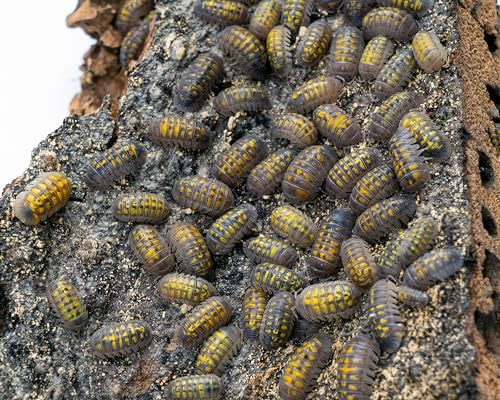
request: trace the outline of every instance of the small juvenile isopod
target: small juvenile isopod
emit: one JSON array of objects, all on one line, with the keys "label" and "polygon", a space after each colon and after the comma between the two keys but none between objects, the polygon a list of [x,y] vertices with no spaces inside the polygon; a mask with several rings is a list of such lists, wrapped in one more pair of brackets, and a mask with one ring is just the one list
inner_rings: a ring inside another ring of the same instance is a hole
[{"label": "small juvenile isopod", "polygon": [[412,77],[416,69],[416,62],[412,50],[402,49],[396,52],[382,68],[374,81],[373,88],[375,95],[380,99],[385,99],[393,94],[402,90],[408,83]]},{"label": "small juvenile isopod", "polygon": [[277,0],[263,0],[258,5],[254,11],[250,20],[249,29],[255,36],[261,40],[265,40],[270,31],[279,23],[281,11],[281,3]]},{"label": "small juvenile isopod", "polygon": [[295,204],[304,204],[316,198],[323,183],[329,171],[338,158],[333,148],[327,145],[314,145],[306,148],[299,153],[290,164],[283,177],[282,186],[282,190],[288,202]]},{"label": "small juvenile isopod", "polygon": [[365,15],[362,22],[365,39],[369,40],[376,36],[384,36],[399,42],[405,42],[411,39],[418,30],[418,26],[412,15],[403,10],[392,7],[380,7],[372,10]]},{"label": "small juvenile isopod", "polygon": [[280,291],[286,291],[293,292],[301,289],[304,285],[303,280],[292,270],[283,266],[266,262],[256,266],[252,274],[251,279],[253,287],[264,291],[270,294],[275,294]]},{"label": "small juvenile isopod", "polygon": [[153,9],[154,5],[153,0],[125,0],[117,15],[115,24],[119,32],[125,33],[132,29],[137,23]]},{"label": "small juvenile isopod", "polygon": [[372,8],[371,1],[365,0],[345,0],[345,4],[344,9],[346,18],[350,23],[358,28],[362,26],[362,22],[363,18]]},{"label": "small juvenile isopod", "polygon": [[394,52],[394,44],[391,40],[384,36],[376,36],[369,41],[362,54],[359,64],[359,74],[363,80],[370,81],[376,78],[376,77],[382,68],[386,63]]},{"label": "small juvenile isopod", "polygon": [[169,399],[176,400],[222,400],[225,392],[225,387],[221,378],[213,374],[209,374],[205,375],[192,375],[178,378],[170,382],[166,390]]},{"label": "small juvenile isopod", "polygon": [[125,193],[118,196],[111,205],[111,210],[114,217],[119,220],[125,222],[156,224],[161,224],[165,222],[170,213],[170,208],[162,195],[144,192],[138,192],[136,193]]},{"label": "small juvenile isopod", "polygon": [[318,8],[329,13],[335,13],[343,4],[344,0],[316,0],[315,3]]},{"label": "small juvenile isopod", "polygon": [[290,95],[287,105],[287,110],[294,113],[305,114],[310,112],[322,104],[333,103],[338,99],[341,94],[343,87],[342,82],[335,78],[322,76],[308,81],[295,88]]},{"label": "small juvenile isopod", "polygon": [[143,48],[150,31],[150,26],[151,22],[154,18],[154,13],[151,13],[150,16],[129,31],[122,40],[120,47],[119,59],[120,65],[126,69],[130,61],[138,58]]},{"label": "small juvenile isopod", "polygon": [[189,176],[176,181],[172,189],[171,195],[175,202],[184,207],[187,207],[211,216],[217,217],[233,207],[234,200],[234,196],[230,188],[225,184],[217,180],[206,178],[199,176]]},{"label": "small juvenile isopod", "polygon": [[129,235],[128,242],[130,247],[137,258],[144,266],[147,272],[156,276],[162,276],[172,271],[175,266],[175,258],[169,246],[160,234],[154,227],[145,225],[140,225],[133,228]]},{"label": "small juvenile isopod", "polygon": [[310,15],[312,11],[313,5],[313,0],[284,0],[282,8],[282,24],[287,26],[293,33],[297,32],[301,26],[308,26],[310,19]]},{"label": "small juvenile isopod", "polygon": [[319,20],[309,25],[305,34],[300,40],[297,46],[296,55],[296,60],[298,65],[304,68],[312,67],[318,64],[328,51],[330,45],[332,33],[328,22],[323,20]]},{"label": "small juvenile isopod", "polygon": [[24,191],[18,194],[14,202],[13,207],[14,215],[24,224],[30,226],[37,225],[47,220],[64,206],[69,199],[71,191],[71,182],[64,173],[57,172],[47,172],[38,176],[31,184],[26,187]]},{"label": "small juvenile isopod", "polygon": [[318,230],[317,227],[309,217],[297,209],[291,206],[285,205],[274,209],[271,214],[271,226],[274,231],[281,236],[288,239],[292,243],[305,248],[310,246],[313,242],[316,236]]},{"label": "small juvenile isopod", "polygon": [[248,288],[245,292],[243,303],[243,336],[244,340],[254,343],[257,343],[259,339],[259,334],[266,305],[269,300],[270,296],[264,291],[252,288]]},{"label": "small juvenile isopod", "polygon": [[227,297],[216,296],[212,296],[194,308],[177,324],[173,337],[173,342],[186,348],[191,348],[201,343],[218,329],[228,323],[232,315],[232,307]]},{"label": "small juvenile isopod", "polygon": [[156,288],[160,297],[169,302],[181,304],[198,305],[210,297],[219,295],[216,289],[209,281],[197,276],[181,273],[170,273],[162,277],[158,282]]},{"label": "small juvenile isopod", "polygon": [[399,286],[397,289],[397,298],[399,303],[407,305],[411,307],[420,308],[424,307],[428,304],[429,300],[427,293],[414,289],[410,288],[406,286]]},{"label": "small juvenile isopod", "polygon": [[149,324],[138,320],[121,323],[114,323],[101,328],[94,333],[89,340],[91,351],[100,357],[114,358],[123,355],[128,355],[132,353],[136,353],[149,346],[152,340],[152,330]]},{"label": "small juvenile isopod", "polygon": [[295,303],[293,294],[285,291],[282,291],[272,297],[267,303],[262,320],[259,335],[259,339],[260,343],[264,348],[269,350],[278,348],[286,343],[292,334],[296,317],[293,309]]},{"label": "small juvenile isopod", "polygon": [[223,27],[234,25],[244,25],[248,23],[249,19],[249,11],[248,7],[240,2],[231,0],[196,0],[193,11],[198,17],[207,22],[216,24]]},{"label": "small juvenile isopod", "polygon": [[217,219],[211,226],[207,232],[206,237],[207,244],[213,255],[224,255],[230,253],[233,248],[240,242],[242,238],[250,232],[254,228],[257,221],[258,215],[256,208],[252,204],[244,203],[228,212]]},{"label": "small juvenile isopod", "polygon": [[221,91],[214,99],[213,104],[216,111],[227,117],[231,116],[239,112],[249,112],[253,113],[271,109],[272,105],[266,92],[261,85],[243,84],[237,84]]},{"label": "small juvenile isopod", "polygon": [[193,118],[182,116],[167,116],[160,118],[155,118],[150,123],[148,134],[148,138],[156,144],[167,147],[172,145],[180,147],[185,149],[202,150],[207,148],[211,141],[211,134],[208,128]]},{"label": "small juvenile isopod", "polygon": [[428,73],[436,72],[440,70],[446,61],[447,57],[447,53],[440,41],[435,32],[431,31],[419,31],[414,37],[412,41],[412,47],[414,54],[416,60],[421,69]]},{"label": "small juvenile isopod", "polygon": [[351,152],[338,161],[329,172],[325,182],[325,190],[330,197],[337,198],[347,198],[359,179],[365,174],[374,168],[381,164],[383,157],[379,150],[367,146],[366,148],[356,149]]},{"label": "small juvenile isopod", "polygon": [[48,285],[46,293],[49,304],[60,320],[65,329],[75,331],[80,331],[88,323],[88,312],[79,294],[73,284],[64,278],[59,278]]},{"label": "small juvenile isopod", "polygon": [[368,244],[363,240],[357,237],[353,237],[346,240],[342,243],[341,252],[342,263],[349,278],[357,287],[362,288],[371,287],[378,279],[378,267],[370,251]]},{"label": "small juvenile isopod", "polygon": [[252,261],[256,263],[268,262],[289,267],[291,267],[297,263],[298,255],[294,248],[287,243],[281,241],[273,238],[265,237],[255,237],[244,242],[243,249],[244,254]]},{"label": "small juvenile isopod", "polygon": [[267,36],[266,43],[267,54],[271,68],[280,77],[285,77],[290,71],[292,67],[291,35],[290,31],[285,25],[279,25],[272,29]]},{"label": "small juvenile isopod", "polygon": [[330,75],[334,76],[338,76],[348,81],[352,80],[356,76],[358,75],[358,68],[360,60],[364,47],[364,41],[362,33],[358,28],[351,26],[343,26],[337,30],[333,36],[331,46],[329,51],[328,70]]},{"label": "small juvenile isopod", "polygon": [[300,149],[303,149],[315,143],[318,138],[318,134],[313,122],[306,117],[300,114],[290,113],[279,115],[272,120],[272,135],[276,138],[281,138],[289,140],[292,145]]},{"label": "small juvenile isopod", "polygon": [[434,4],[434,0],[378,0],[378,4],[383,7],[394,7],[403,9],[408,12],[415,14],[420,17],[433,7]]},{"label": "small juvenile isopod", "polygon": [[324,104],[315,109],[313,115],[313,122],[319,133],[335,145],[339,147],[346,147],[354,145],[360,142],[363,137],[360,125],[358,121],[354,120],[342,109],[332,104]]}]

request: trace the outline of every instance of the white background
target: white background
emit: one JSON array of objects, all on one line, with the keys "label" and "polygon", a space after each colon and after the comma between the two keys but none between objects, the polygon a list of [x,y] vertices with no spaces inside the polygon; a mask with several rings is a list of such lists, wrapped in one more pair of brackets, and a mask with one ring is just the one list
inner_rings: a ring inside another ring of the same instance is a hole
[{"label": "white background", "polygon": [[79,90],[80,65],[83,64],[83,55],[94,41],[79,28],[67,28],[65,19],[76,8],[77,0],[53,1],[25,0],[21,1],[5,1],[2,5],[2,21],[0,25],[1,60],[0,67],[0,128],[2,143],[0,147],[0,193],[5,185],[23,173],[29,164],[31,150],[50,133],[60,126],[64,118],[69,115],[69,105],[72,98]]}]

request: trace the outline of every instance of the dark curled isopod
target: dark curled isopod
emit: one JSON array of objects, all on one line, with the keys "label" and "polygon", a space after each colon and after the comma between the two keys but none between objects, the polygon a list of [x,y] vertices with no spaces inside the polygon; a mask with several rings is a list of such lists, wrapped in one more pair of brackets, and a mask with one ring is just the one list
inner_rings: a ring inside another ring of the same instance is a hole
[{"label": "dark curled isopod", "polygon": [[284,345],[291,336],[295,322],[294,303],[294,294],[284,291],[278,293],[270,299],[266,306],[262,320],[259,336],[260,343],[265,349],[272,350]]},{"label": "dark curled isopod", "polygon": [[327,145],[314,145],[306,148],[299,153],[290,164],[284,175],[282,183],[282,190],[285,196],[286,200],[292,204],[303,204],[311,201],[316,198],[325,179],[329,171],[337,160],[337,156],[335,150],[331,147]]},{"label": "dark curled isopod", "polygon": [[101,357],[113,358],[123,355],[128,355],[132,353],[136,353],[145,348],[151,343],[153,337],[151,327],[147,323],[136,320],[122,323],[115,323],[102,327],[93,334],[89,340],[89,344],[92,352]]},{"label": "dark curled isopod", "polygon": [[216,24],[223,27],[234,25],[244,25],[248,23],[249,19],[249,8],[240,2],[231,0],[196,0],[193,11],[198,17],[207,22]]},{"label": "dark curled isopod", "polygon": [[282,148],[273,153],[254,167],[248,176],[246,186],[249,193],[258,197],[272,194],[282,181],[286,170],[298,152],[294,149],[286,148]]},{"label": "dark curled isopod", "polygon": [[342,263],[345,271],[350,280],[359,288],[366,288],[372,286],[378,279],[378,267],[372,255],[368,245],[365,241],[357,237],[353,237],[346,240],[342,243],[341,252]]},{"label": "dark curled isopod", "polygon": [[390,354],[398,350],[400,346],[405,333],[403,324],[402,323],[398,306],[397,294],[398,290],[393,281],[388,279],[382,279],[375,283],[370,290],[368,296],[368,311],[369,325],[372,332],[379,343],[382,350]]},{"label": "dark curled isopod", "polygon": [[175,258],[170,248],[164,239],[154,227],[145,225],[140,225],[133,228],[129,235],[128,242],[130,247],[137,258],[144,266],[147,272],[157,276],[162,276],[172,271],[175,266]]},{"label": "dark curled isopod", "polygon": [[354,120],[342,109],[332,104],[324,104],[315,109],[313,115],[313,122],[319,133],[335,145],[339,147],[346,147],[354,145],[360,142],[363,138],[361,127],[358,121]]},{"label": "dark curled isopod", "polygon": [[302,340],[307,338],[314,334],[318,333],[321,327],[321,323],[308,321],[302,318],[297,317],[295,322],[294,329],[292,333],[292,339]]},{"label": "dark curled isopod", "polygon": [[51,307],[66,329],[74,331],[80,331],[88,323],[88,312],[79,294],[73,284],[64,278],[59,278],[48,285],[46,292],[47,298]]},{"label": "dark curled isopod", "polygon": [[364,47],[364,41],[362,33],[358,28],[350,26],[344,26],[337,30],[333,36],[328,58],[328,67],[329,75],[335,76],[339,76],[344,79],[349,81],[358,75],[358,66]]},{"label": "dark curled isopod", "polygon": [[310,246],[316,237],[317,231],[317,227],[309,217],[294,207],[285,204],[274,209],[271,214],[271,226],[274,231],[281,236],[288,239],[292,243],[305,248]]},{"label": "dark curled isopod", "polygon": [[125,0],[117,15],[115,24],[117,28],[121,33],[125,33],[132,29],[137,23],[153,9],[154,5],[153,0]]},{"label": "dark curled isopod", "polygon": [[253,287],[264,291],[270,294],[274,294],[280,291],[285,291],[294,292],[300,289],[304,286],[303,280],[292,270],[283,266],[266,262],[256,266],[252,273],[251,279]]},{"label": "dark curled isopod", "polygon": [[287,26],[292,32],[296,33],[301,26],[308,26],[310,19],[310,15],[312,11],[313,5],[313,0],[284,0],[282,8],[282,24]]},{"label": "dark curled isopod", "polygon": [[211,133],[208,128],[194,118],[182,116],[167,116],[160,118],[155,118],[150,123],[148,134],[149,139],[156,144],[164,146],[176,146],[190,150],[201,150],[205,149],[210,145],[211,139]]},{"label": "dark curled isopod", "polygon": [[303,115],[291,113],[279,115],[272,120],[272,137],[285,139],[289,140],[292,145],[300,149],[303,149],[315,143],[318,138],[318,134],[313,122]]},{"label": "dark curled isopod", "polygon": [[239,243],[244,236],[251,232],[257,222],[258,214],[256,209],[253,205],[245,203],[229,211],[217,219],[211,226],[207,232],[206,237],[207,244],[213,255],[224,255],[230,253],[233,248]]},{"label": "dark curled isopod", "polygon": [[410,288],[406,286],[399,286],[397,289],[397,298],[399,303],[410,306],[411,307],[420,308],[424,307],[428,304],[429,300],[427,293],[414,289]]},{"label": "dark curled isopod", "polygon": [[323,76],[318,78],[312,79],[295,88],[290,95],[287,105],[287,110],[294,113],[305,114],[310,112],[322,104],[333,103],[338,99],[342,92],[343,86],[342,82],[336,78]]},{"label": "dark curled isopod", "polygon": [[162,277],[157,284],[157,292],[161,298],[169,302],[181,304],[198,305],[210,297],[218,295],[216,288],[208,281],[200,277],[193,275],[181,273],[170,273]]},{"label": "dark curled isopod", "polygon": [[404,190],[411,192],[416,192],[423,188],[430,178],[430,171],[428,166],[424,161],[427,159],[421,155],[423,151],[416,142],[416,140],[406,128],[400,126],[395,134],[389,141],[389,152],[392,162],[393,167],[396,173],[399,183]]},{"label": "dark curled isopod", "polygon": [[376,77],[382,68],[392,55],[394,51],[394,43],[386,37],[382,36],[376,36],[369,41],[362,54],[359,64],[359,74],[363,80],[371,81],[376,78]]},{"label": "dark curled isopod", "polygon": [[369,40],[376,36],[384,36],[399,42],[405,42],[411,39],[418,30],[418,26],[411,14],[410,14],[403,10],[391,7],[380,7],[372,10],[365,15],[362,22],[365,39]]},{"label": "dark curled isopod", "polygon": [[267,36],[266,43],[267,54],[271,68],[279,77],[285,77],[290,71],[292,67],[291,35],[290,31],[286,26],[280,25],[272,29]]},{"label": "dark curled isopod", "polygon": [[440,41],[435,32],[431,31],[419,31],[414,37],[412,41],[412,47],[414,54],[416,60],[421,69],[428,73],[436,72],[439,71],[446,61],[447,57],[447,53]]},{"label": "dark curled isopod", "polygon": [[370,1],[364,0],[345,0],[345,5],[344,9],[347,20],[351,22],[351,24],[357,27],[361,27],[363,18],[371,9]]},{"label": "dark curled isopod", "polygon": [[329,13],[334,13],[343,5],[344,1],[345,0],[316,0],[315,3],[318,9],[325,11]]},{"label": "dark curled isopod", "polygon": [[353,188],[359,179],[365,174],[374,168],[381,164],[383,157],[379,150],[369,147],[359,149],[354,149],[351,153],[347,154],[335,164],[329,172],[325,182],[325,189],[328,195],[335,198],[343,198],[348,197]]},{"label": "dark curled isopod", "polygon": [[206,178],[199,176],[189,176],[176,181],[172,189],[172,196],[175,202],[184,207],[187,207],[215,217],[219,216],[229,209],[233,207],[234,200],[234,196],[230,188],[225,184],[217,180]]},{"label": "dark curled isopod", "polygon": [[328,22],[322,20],[318,20],[309,26],[305,34],[300,40],[297,46],[296,55],[296,61],[298,65],[304,68],[312,67],[318,64],[326,54],[330,46],[332,33]]},{"label": "dark curled isopod", "polygon": [[119,220],[125,222],[156,224],[161,224],[165,222],[170,214],[170,208],[166,202],[165,198],[161,195],[144,192],[138,192],[136,193],[126,193],[119,195],[111,205],[111,210],[114,217]]},{"label": "dark curled isopod", "polygon": [[434,4],[434,0],[377,0],[379,5],[383,7],[394,7],[403,9],[407,11],[420,17],[433,7]]},{"label": "dark curled isopod", "polygon": [[391,165],[387,164],[383,164],[368,172],[359,179],[352,190],[349,199],[349,206],[355,214],[360,214],[368,208],[380,201],[395,194],[399,189],[399,183],[396,175]]},{"label": "dark curled isopod", "polygon": [[371,244],[379,241],[379,240],[408,222],[412,217],[416,210],[415,198],[411,195],[407,194],[399,194],[379,202],[367,209],[357,218],[353,233]]},{"label": "dark curled isopod", "polygon": [[402,91],[394,94],[382,102],[372,115],[371,118],[369,127],[370,135],[374,140],[383,141],[388,141],[396,131],[402,118],[406,114],[412,109],[417,108],[423,101],[423,96],[416,92],[406,91]]},{"label": "dark curled isopod", "polygon": [[294,248],[287,243],[270,237],[257,237],[245,241],[243,245],[243,252],[252,262],[256,263],[269,262],[287,267],[291,267],[297,263],[298,255]]},{"label": "dark curled isopod", "polygon": [[224,29],[219,38],[219,46],[223,52],[236,59],[241,69],[252,78],[261,80],[265,78],[267,62],[266,49],[256,36],[246,29],[239,26],[231,26]]},{"label": "dark curled isopod", "polygon": [[184,222],[178,222],[168,228],[167,237],[167,241],[175,255],[179,271],[185,273],[192,274],[198,276],[207,276],[214,265],[209,249],[201,233],[194,225]]},{"label": "dark curled isopod", "polygon": [[192,375],[178,378],[170,382],[166,390],[169,399],[176,400],[222,400],[225,392],[225,387],[221,378],[213,374],[209,374],[205,375]]},{"label": "dark curled isopod", "polygon": [[242,332],[240,328],[235,325],[223,327],[215,332],[203,343],[195,363],[195,374],[214,374],[221,377],[225,369],[232,359],[238,352],[242,343]]},{"label": "dark curled isopod", "polygon": [[371,335],[364,333],[359,333],[345,343],[340,352],[338,358],[337,377],[338,385],[337,392],[340,399],[370,400],[372,391],[372,387],[378,364],[380,353],[380,348],[378,344]]},{"label": "dark curled isopod", "polygon": [[411,50],[405,49],[401,49],[394,54],[382,68],[376,78],[373,84],[373,90],[376,96],[380,99],[384,99],[403,89],[408,83],[412,77],[416,69],[416,61]]},{"label": "dark curled isopod", "polygon": [[330,338],[324,334],[316,334],[305,341],[299,346],[291,356],[284,368],[279,381],[279,391],[280,399],[289,400],[301,400],[305,399],[308,393],[312,391],[321,372],[327,366],[332,355],[332,342]]},{"label": "dark curled isopod", "polygon": [[406,269],[403,278],[403,285],[420,290],[425,290],[437,282],[442,281],[455,274],[462,266],[464,261],[462,256],[458,250],[447,248],[445,249],[436,249],[424,255],[418,259]]},{"label": "dark curled isopod", "polygon": [[349,316],[355,312],[360,302],[360,292],[354,285],[346,281],[339,281],[333,281],[320,283],[308,286],[300,292],[296,299],[296,310],[301,317],[309,321],[328,321]]},{"label": "dark curled isopod", "polygon": [[191,348],[201,343],[218,329],[228,323],[232,315],[232,307],[227,297],[216,296],[212,296],[194,308],[177,324],[173,337],[173,342],[186,348]]},{"label": "dark curled isopod", "polygon": [[181,111],[188,111],[192,112],[197,111],[201,108],[211,92],[214,86],[222,77],[224,73],[223,62],[219,56],[213,53],[209,52],[200,55],[186,68],[176,86],[174,94],[174,104],[175,108]]},{"label": "dark curled isopod", "polygon": [[238,140],[233,144],[218,157],[211,169],[211,175],[220,181],[232,188],[239,186],[244,180],[255,166],[267,156],[268,151],[268,147],[265,141],[256,135],[250,134]]},{"label": "dark curled isopod", "polygon": [[220,92],[214,99],[213,104],[216,111],[227,117],[231,116],[239,112],[258,112],[270,109],[272,106],[269,98],[263,87],[259,85],[245,84],[236,84]]},{"label": "dark curled isopod", "polygon": [[123,68],[127,68],[130,61],[138,58],[143,48],[150,31],[150,26],[151,22],[154,18],[154,13],[151,13],[151,15],[139,24],[131,29],[126,35],[123,39],[121,43],[120,48],[119,58],[120,64]]},{"label": "dark curled isopod", "polygon": [[355,216],[349,209],[343,208],[337,208],[320,221],[318,233],[312,247],[308,263],[308,275],[315,278],[325,278],[333,275],[341,266],[341,247],[343,242],[350,237],[355,221]]},{"label": "dark curled isopod", "polygon": [[248,29],[258,38],[262,40],[265,40],[270,31],[279,23],[281,12],[281,3],[277,0],[263,0],[258,5],[252,15]]},{"label": "dark curled isopod", "polygon": [[265,309],[270,297],[268,294],[261,290],[252,288],[248,288],[245,292],[243,303],[243,310],[242,314],[243,326],[243,339],[252,343],[257,343],[259,339],[259,334]]}]

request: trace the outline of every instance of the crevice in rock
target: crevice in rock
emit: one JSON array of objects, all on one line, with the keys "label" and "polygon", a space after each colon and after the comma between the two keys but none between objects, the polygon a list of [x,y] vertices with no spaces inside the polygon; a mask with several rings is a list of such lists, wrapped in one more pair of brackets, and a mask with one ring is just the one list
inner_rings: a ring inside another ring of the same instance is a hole
[{"label": "crevice in rock", "polygon": [[481,209],[481,216],[483,225],[488,234],[492,236],[496,236],[497,234],[497,227],[492,213],[483,205]]},{"label": "crevice in rock", "polygon": [[483,185],[487,188],[491,186],[495,180],[495,176],[493,167],[492,162],[488,155],[482,151],[478,151],[479,161],[479,166],[481,181]]}]

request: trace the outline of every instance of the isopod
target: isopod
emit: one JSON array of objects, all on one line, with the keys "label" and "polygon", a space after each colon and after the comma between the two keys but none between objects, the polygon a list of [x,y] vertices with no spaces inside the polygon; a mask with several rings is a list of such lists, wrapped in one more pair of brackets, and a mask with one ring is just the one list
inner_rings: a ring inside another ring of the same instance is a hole
[{"label": "isopod", "polygon": [[258,5],[254,11],[250,20],[249,29],[256,37],[262,40],[266,39],[270,31],[279,23],[281,12],[281,3],[277,0],[263,0]]},{"label": "isopod", "polygon": [[212,137],[211,133],[207,127],[193,118],[182,116],[175,116],[171,115],[151,120],[148,133],[148,138],[156,144],[164,146],[176,146],[184,149],[193,150],[205,150],[210,144]]},{"label": "isopod", "polygon": [[297,263],[298,255],[294,248],[288,244],[277,239],[266,237],[257,237],[245,241],[243,245],[243,252],[250,260],[256,263],[268,262],[289,267],[291,267]]},{"label": "isopod", "polygon": [[210,297],[219,295],[216,288],[209,282],[203,278],[193,275],[181,273],[170,273],[162,277],[158,282],[156,286],[157,292],[161,298],[169,302],[180,304],[198,305]]},{"label": "isopod", "polygon": [[424,307],[428,304],[429,300],[427,293],[414,289],[410,288],[406,286],[399,286],[397,289],[397,298],[399,303],[407,305],[411,307],[420,308]]},{"label": "isopod", "polygon": [[286,291],[293,292],[301,289],[304,285],[303,280],[292,270],[283,266],[266,262],[256,266],[252,274],[251,279],[253,287],[264,291],[270,294],[275,294],[280,291]]},{"label": "isopod", "polygon": [[297,32],[301,26],[305,26],[309,25],[310,17],[311,11],[312,13],[313,1],[311,0],[284,0],[282,8],[282,24],[287,26],[293,33]]},{"label": "isopod", "polygon": [[358,75],[358,67],[364,47],[364,41],[362,33],[358,28],[351,26],[345,26],[338,29],[333,36],[331,46],[329,51],[328,70],[330,75],[334,76],[338,76],[348,81],[352,80],[356,76]]},{"label": "isopod", "polygon": [[248,84],[237,84],[221,91],[214,99],[213,104],[216,111],[227,117],[231,116],[239,112],[259,112],[265,110],[269,110],[272,106],[266,91],[261,87],[263,86]]},{"label": "isopod", "polygon": [[75,331],[80,331],[88,323],[88,312],[79,294],[73,284],[64,278],[59,278],[48,285],[46,293],[47,294],[47,298],[51,307],[60,320],[65,329]]},{"label": "isopod", "polygon": [[353,237],[346,240],[342,243],[341,252],[342,263],[349,278],[357,287],[362,288],[371,287],[378,279],[378,267],[370,251],[368,244],[363,240],[357,237]]},{"label": "isopod", "polygon": [[431,73],[439,71],[445,63],[447,58],[447,54],[446,50],[441,43],[438,37],[434,31],[426,31],[420,30],[414,37],[412,41],[412,47],[416,61],[422,70],[428,73]]},{"label": "isopod", "polygon": [[376,78],[382,68],[393,54],[394,50],[394,43],[388,38],[384,36],[376,36],[370,40],[366,46],[361,56],[358,69],[359,69],[359,74],[363,80],[370,81]]},{"label": "isopod", "polygon": [[283,25],[278,25],[271,30],[267,36],[266,41],[266,48],[270,66],[275,73],[280,77],[285,77],[290,71],[292,67],[291,35],[290,29]]},{"label": "isopod", "polygon": [[176,400],[222,400],[225,392],[225,387],[221,378],[213,374],[209,374],[205,375],[192,375],[178,378],[170,382],[166,390],[169,399]]},{"label": "isopod", "polygon": [[289,140],[292,145],[299,149],[303,149],[315,143],[318,138],[318,133],[312,121],[311,121],[306,117],[300,114],[290,113],[279,115],[272,120],[272,135],[276,138],[281,138]]},{"label": "isopod", "polygon": [[129,31],[145,16],[153,9],[154,5],[153,0],[125,0],[117,15],[115,24],[117,28],[121,33],[125,33]]},{"label": "isopod", "polygon": [[418,30],[418,26],[412,15],[403,10],[392,7],[380,7],[372,10],[363,17],[362,23],[365,39],[369,40],[376,36],[384,36],[399,42],[406,42],[412,38]]},{"label": "isopod", "polygon": [[244,25],[248,23],[250,14],[248,7],[240,2],[231,0],[196,0],[193,11],[195,15],[207,22],[216,24],[223,27],[234,25]]},{"label": "isopod", "polygon": [[309,68],[317,65],[326,54],[330,46],[332,33],[329,25],[326,21],[318,20],[309,26],[306,33],[300,40],[297,46],[296,55],[296,60],[298,65],[304,68]]},{"label": "isopod", "polygon": [[322,104],[333,103],[338,99],[342,92],[343,86],[342,82],[335,78],[322,76],[308,81],[295,88],[290,95],[287,105],[287,110],[294,113],[305,114],[309,113]]},{"label": "isopod", "polygon": [[385,99],[393,94],[402,90],[408,83],[413,76],[416,69],[416,62],[412,50],[403,49],[397,51],[382,68],[376,78],[373,85],[373,90],[376,96],[380,99]]},{"label": "isopod", "polygon": [[372,9],[371,2],[366,0],[345,0],[345,5],[344,9],[346,18],[350,23],[358,28],[362,26],[362,21],[364,16]]},{"label": "isopod", "polygon": [[408,12],[415,14],[420,17],[433,7],[434,4],[434,0],[378,0],[378,4],[383,7],[394,7],[403,9]]},{"label": "isopod", "polygon": [[259,341],[259,334],[266,305],[270,298],[270,296],[264,291],[252,288],[248,288],[245,292],[243,303],[243,336],[245,341],[256,343]]},{"label": "isopod", "polygon": [[346,147],[354,145],[360,142],[363,138],[361,127],[358,121],[353,119],[342,109],[332,104],[324,104],[315,109],[313,113],[313,122],[319,133],[335,145],[339,147]]},{"label": "isopod", "polygon": [[259,337],[260,344],[266,349],[270,350],[275,349],[285,344],[291,336],[296,318],[293,310],[294,304],[294,295],[288,292],[284,291],[273,296],[268,302],[265,308],[264,314],[262,319]]},{"label": "isopod", "polygon": [[150,26],[151,22],[154,18],[154,13],[151,13],[149,17],[145,19],[136,26],[131,29],[125,36],[122,41],[120,47],[119,59],[120,65],[124,68],[126,68],[131,60],[137,59],[143,48],[150,31]]},{"label": "isopod", "polygon": [[118,196],[111,205],[111,211],[114,217],[119,220],[125,222],[156,224],[160,224],[164,223],[170,214],[170,208],[162,195],[144,192],[138,192],[136,193],[125,193]]},{"label": "isopod", "polygon": [[274,209],[271,214],[271,226],[274,231],[281,236],[288,239],[292,243],[305,248],[310,246],[313,242],[316,236],[318,230],[317,227],[309,217],[297,209],[291,206],[286,205],[284,206],[280,206]]}]

